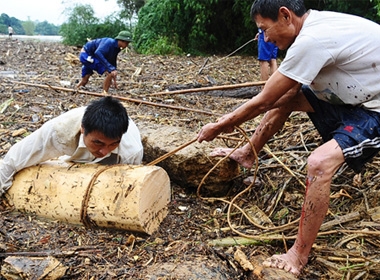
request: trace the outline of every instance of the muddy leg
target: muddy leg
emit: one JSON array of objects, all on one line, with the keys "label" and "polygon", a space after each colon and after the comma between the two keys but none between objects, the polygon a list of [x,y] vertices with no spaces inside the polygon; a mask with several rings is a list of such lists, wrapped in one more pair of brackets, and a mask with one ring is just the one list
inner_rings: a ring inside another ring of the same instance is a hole
[{"label": "muddy leg", "polygon": [[305,200],[303,204],[297,238],[294,244],[286,254],[280,255],[275,255],[265,261],[263,265],[283,269],[292,273],[298,276],[307,262],[309,254],[318,232],[328,210],[330,190],[331,180],[338,168],[343,164],[344,160],[342,151],[335,140],[331,140],[314,151],[310,156],[308,160],[308,172],[306,185]]},{"label": "muddy leg", "polygon": [[80,82],[78,83],[76,87],[79,88],[86,85],[88,82],[91,75],[92,74],[88,74],[83,77],[82,78]]}]

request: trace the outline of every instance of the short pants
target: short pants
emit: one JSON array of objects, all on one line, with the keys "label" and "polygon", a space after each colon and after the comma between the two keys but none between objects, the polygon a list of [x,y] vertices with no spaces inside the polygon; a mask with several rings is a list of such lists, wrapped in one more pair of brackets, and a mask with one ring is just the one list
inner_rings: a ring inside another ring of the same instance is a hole
[{"label": "short pants", "polygon": [[95,71],[101,75],[106,71],[105,67],[103,65],[97,58],[90,56],[85,52],[81,52],[79,57],[82,64],[82,77],[86,76],[87,75],[92,75],[93,73],[93,71]]},{"label": "short pants", "polygon": [[314,113],[308,113],[309,117],[325,142],[335,138],[342,150],[347,165],[353,169],[356,173],[360,172],[366,163],[376,156],[380,149],[380,113],[368,110],[362,107],[347,105],[334,105],[318,99],[313,92],[308,86],[302,86],[302,90],[307,99],[315,111]]},{"label": "short pants", "polygon": [[271,59],[275,59],[277,58],[278,48],[274,44],[269,42],[265,42],[263,33],[260,33],[258,37],[258,60],[265,61],[270,61]]}]

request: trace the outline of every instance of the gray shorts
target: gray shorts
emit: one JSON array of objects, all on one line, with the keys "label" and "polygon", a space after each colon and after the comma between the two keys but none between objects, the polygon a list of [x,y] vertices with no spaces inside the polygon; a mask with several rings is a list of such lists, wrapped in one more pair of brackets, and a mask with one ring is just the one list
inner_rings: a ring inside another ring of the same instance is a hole
[{"label": "gray shorts", "polygon": [[305,96],[315,111],[314,113],[308,113],[309,117],[325,142],[335,138],[341,148],[347,165],[353,169],[358,174],[364,166],[366,162],[370,161],[377,154],[380,149],[380,113],[374,112],[358,106],[344,105],[334,105],[318,99],[313,92],[308,86],[302,86],[302,91]]}]

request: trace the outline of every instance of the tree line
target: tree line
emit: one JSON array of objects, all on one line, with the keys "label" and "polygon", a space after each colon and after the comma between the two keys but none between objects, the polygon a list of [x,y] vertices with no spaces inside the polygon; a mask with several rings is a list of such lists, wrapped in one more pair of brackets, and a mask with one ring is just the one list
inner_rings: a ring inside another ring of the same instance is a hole
[{"label": "tree line", "polygon": [[[192,0],[148,0],[138,13],[138,21],[134,34],[135,39],[134,46],[142,53],[179,53],[184,52],[198,54],[206,53],[208,54],[229,53],[239,48],[254,38],[257,31],[256,25],[250,20],[250,10],[253,0],[210,0],[206,1]],[[380,7],[379,0],[305,0],[305,6],[309,9],[337,11],[362,16],[378,23],[380,19],[379,14]],[[249,44],[240,51],[249,54],[257,54],[256,44]]]},{"label": "tree line", "polygon": [[60,27],[50,23],[46,21],[41,22],[28,20],[26,21],[22,21],[14,17],[9,17],[7,14],[3,13],[0,16],[0,33],[8,34],[8,26],[11,25],[14,30],[14,33],[18,35],[59,35]]},{"label": "tree line", "polygon": [[[254,0],[117,0],[120,10],[101,20],[95,17],[95,12],[90,4],[77,4],[65,11],[68,19],[60,26],[55,26],[46,22],[22,22],[5,14],[0,15],[0,31],[7,32],[7,27],[10,23],[17,34],[25,34],[62,35],[63,43],[69,45],[83,45],[88,38],[114,37],[122,30],[128,30],[132,32],[134,39],[132,45],[137,52],[144,54],[178,54],[191,53],[196,55],[209,54],[224,54],[239,50],[239,54],[257,54],[257,45],[250,43],[257,32],[256,26],[250,18],[250,9]],[[305,0],[305,6],[309,9],[336,11],[358,15],[380,23],[380,0]]]},{"label": "tree line", "polygon": [[[240,54],[257,54],[257,44],[250,43],[257,32],[257,28],[250,18],[249,10],[254,0],[116,0],[122,11],[114,17],[100,23],[95,17],[90,5],[78,5],[72,10],[68,20],[61,28],[61,34],[66,44],[77,45],[83,44],[87,38],[107,37],[114,37],[119,31],[126,29],[132,32],[134,36],[133,46],[137,52],[144,54],[178,54],[191,53],[196,55],[209,54],[227,54],[239,49]],[[309,9],[338,11],[358,15],[379,23],[380,0],[305,0],[305,6]]]}]

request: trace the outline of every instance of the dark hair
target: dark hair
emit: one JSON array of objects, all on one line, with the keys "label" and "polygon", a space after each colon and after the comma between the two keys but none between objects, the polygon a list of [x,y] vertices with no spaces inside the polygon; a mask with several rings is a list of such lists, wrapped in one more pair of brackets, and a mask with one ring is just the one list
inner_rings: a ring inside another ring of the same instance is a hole
[{"label": "dark hair", "polygon": [[112,96],[107,96],[91,102],[86,109],[84,115],[82,119],[82,126],[84,130],[84,136],[94,131],[98,131],[105,135],[107,138],[114,139],[121,139],[122,135],[127,131],[129,123],[127,111],[120,101],[111,97]]},{"label": "dark hair", "polygon": [[285,7],[294,12],[296,16],[300,17],[304,15],[307,11],[304,4],[304,0],[255,0],[251,7],[250,15],[252,20],[255,21],[255,16],[259,15],[264,18],[269,18],[274,21],[277,21],[278,17],[278,14],[280,7]]}]

